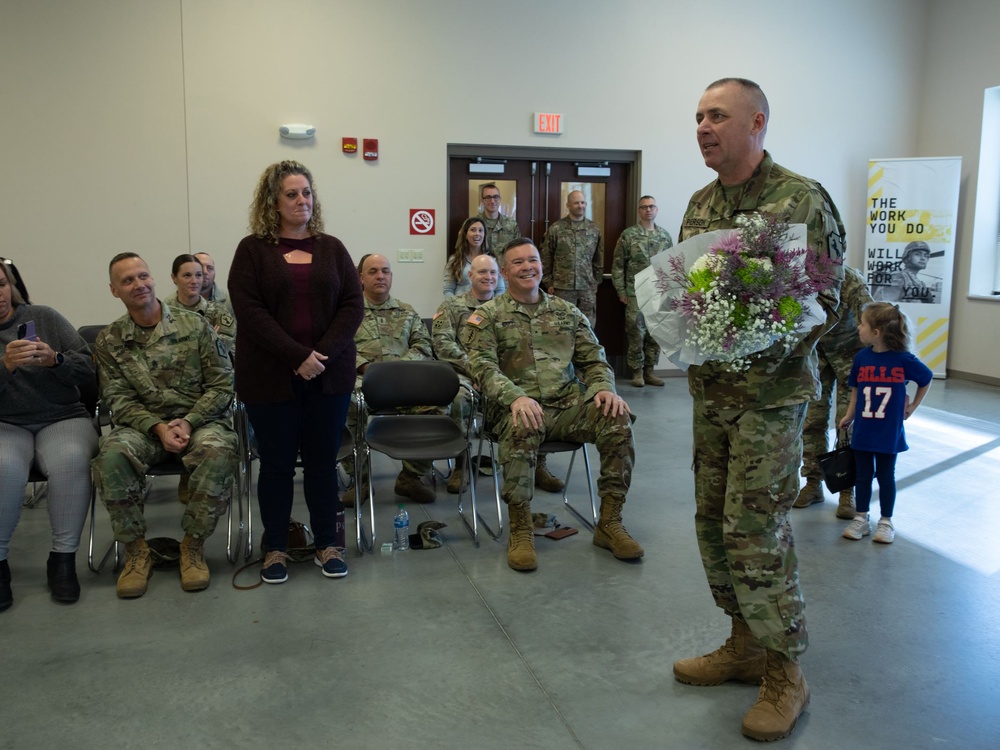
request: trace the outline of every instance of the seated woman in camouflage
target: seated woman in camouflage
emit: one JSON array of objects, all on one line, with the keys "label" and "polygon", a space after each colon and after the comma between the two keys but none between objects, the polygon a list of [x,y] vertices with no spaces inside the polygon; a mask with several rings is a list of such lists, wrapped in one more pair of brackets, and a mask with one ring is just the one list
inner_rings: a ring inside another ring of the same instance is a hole
[{"label": "seated woman in camouflage", "polygon": [[235,355],[236,322],[234,316],[222,305],[208,301],[201,296],[201,289],[203,278],[203,267],[195,256],[183,253],[175,258],[172,265],[171,278],[176,288],[176,292],[164,300],[168,305],[181,308],[198,313],[205,317],[228,348],[231,357]]}]

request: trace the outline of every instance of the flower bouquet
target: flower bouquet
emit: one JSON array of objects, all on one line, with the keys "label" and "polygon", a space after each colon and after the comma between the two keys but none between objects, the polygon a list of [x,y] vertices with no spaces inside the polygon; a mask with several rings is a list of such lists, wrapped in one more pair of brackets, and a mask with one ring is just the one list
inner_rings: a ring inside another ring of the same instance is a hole
[{"label": "flower bouquet", "polygon": [[669,360],[682,369],[711,360],[734,372],[746,371],[754,358],[778,344],[787,354],[817,325],[825,322],[825,314],[817,302],[817,293],[832,283],[834,261],[808,250],[804,242],[806,227],[801,224],[789,225],[772,217],[753,214],[737,217],[737,229],[716,231],[698,235],[653,258],[649,267],[636,276],[637,301],[651,335],[659,342]]}]

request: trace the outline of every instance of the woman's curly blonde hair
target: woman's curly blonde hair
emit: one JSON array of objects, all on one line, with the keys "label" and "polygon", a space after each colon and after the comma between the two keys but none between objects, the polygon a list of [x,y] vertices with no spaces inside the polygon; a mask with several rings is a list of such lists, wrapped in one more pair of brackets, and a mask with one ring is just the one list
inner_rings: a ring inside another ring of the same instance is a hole
[{"label": "woman's curly blonde hair", "polygon": [[271,165],[264,170],[258,182],[249,211],[249,232],[256,237],[270,240],[276,244],[279,240],[280,218],[278,207],[278,196],[281,190],[283,180],[290,175],[300,175],[306,178],[312,192],[312,213],[308,226],[309,233],[315,236],[323,231],[324,227],[320,202],[317,195],[313,178],[309,170],[301,163],[291,160],[285,160]]}]

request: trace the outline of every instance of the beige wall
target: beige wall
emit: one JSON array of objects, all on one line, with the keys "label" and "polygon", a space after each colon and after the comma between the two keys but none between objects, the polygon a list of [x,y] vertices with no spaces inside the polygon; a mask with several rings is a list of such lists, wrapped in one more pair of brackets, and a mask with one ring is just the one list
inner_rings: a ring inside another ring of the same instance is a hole
[{"label": "beige wall", "polygon": [[1000,380],[1000,348],[996,343],[1000,322],[1000,300],[969,299],[970,258],[974,226],[984,89],[1000,85],[1000,46],[997,42],[997,33],[1000,28],[1000,4],[992,0],[964,0],[960,4],[936,3],[932,5],[924,45],[926,78],[918,112],[917,154],[932,156],[962,156],[962,172],[958,229],[956,235],[956,258],[950,328],[948,370]]},{"label": "beige wall", "polygon": [[[0,145],[6,177],[0,184],[0,219],[8,229],[1,253],[16,258],[37,301],[53,304],[78,324],[111,319],[122,311],[106,290],[106,262],[114,252],[134,248],[148,258],[165,297],[173,255],[195,249],[214,253],[224,280],[236,244],[246,231],[246,211],[255,179],[270,161],[297,157],[313,170],[330,232],[342,238],[354,256],[420,246],[427,262],[396,267],[395,293],[429,316],[439,301],[445,237],[410,238],[407,209],[435,207],[443,224],[446,207],[446,146],[448,142],[641,150],[643,191],[658,196],[661,223],[675,233],[689,194],[712,178],[695,149],[693,111],[703,86],[723,75],[742,75],[760,81],[772,102],[767,146],[780,162],[827,185],[849,225],[849,261],[861,262],[867,158],[918,155],[931,127],[944,113],[923,113],[925,50],[928,4],[906,0],[819,2],[717,2],[509,0],[501,5],[448,0],[284,0],[278,3],[261,0],[93,0],[89,2],[38,0],[30,4],[0,6]],[[953,367],[976,372],[1000,370],[972,337],[982,312],[964,310],[964,290],[956,289],[956,317],[970,333],[954,331]],[[374,164],[340,153],[341,136],[379,137],[382,158]],[[566,133],[556,139],[530,133],[533,111],[558,111],[566,116]],[[315,141],[294,143],[278,139],[278,125],[302,120],[319,128]],[[946,154],[978,150],[978,124],[970,124],[961,144],[947,144]],[[982,86],[955,79],[946,84],[979,103]]]}]

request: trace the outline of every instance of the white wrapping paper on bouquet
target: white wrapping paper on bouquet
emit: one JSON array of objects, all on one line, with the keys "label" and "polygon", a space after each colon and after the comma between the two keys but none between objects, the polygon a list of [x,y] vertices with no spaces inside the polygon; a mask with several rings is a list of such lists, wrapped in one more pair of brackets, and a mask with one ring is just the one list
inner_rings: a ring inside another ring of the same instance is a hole
[{"label": "white wrapping paper on bouquet", "polygon": [[[660,345],[663,353],[673,364],[683,370],[692,365],[700,365],[717,356],[704,353],[698,345],[688,342],[690,320],[672,306],[672,302],[681,298],[689,288],[670,282],[668,290],[662,289],[671,273],[670,258],[682,257],[685,273],[689,272],[694,263],[736,230],[719,230],[698,235],[654,256],[650,266],[635,276],[635,288],[638,307],[644,318],[647,330]],[[792,333],[772,336],[769,341],[748,346],[736,346],[727,352],[727,358],[741,358],[763,351],[781,339],[793,345],[802,339],[812,328],[825,322],[825,316],[814,294],[799,300],[804,312]],[[789,239],[783,247],[790,250],[805,250],[806,225],[793,223],[789,228]],[[804,268],[804,255],[799,254],[795,261]],[[657,269],[663,272],[658,283]]]}]

